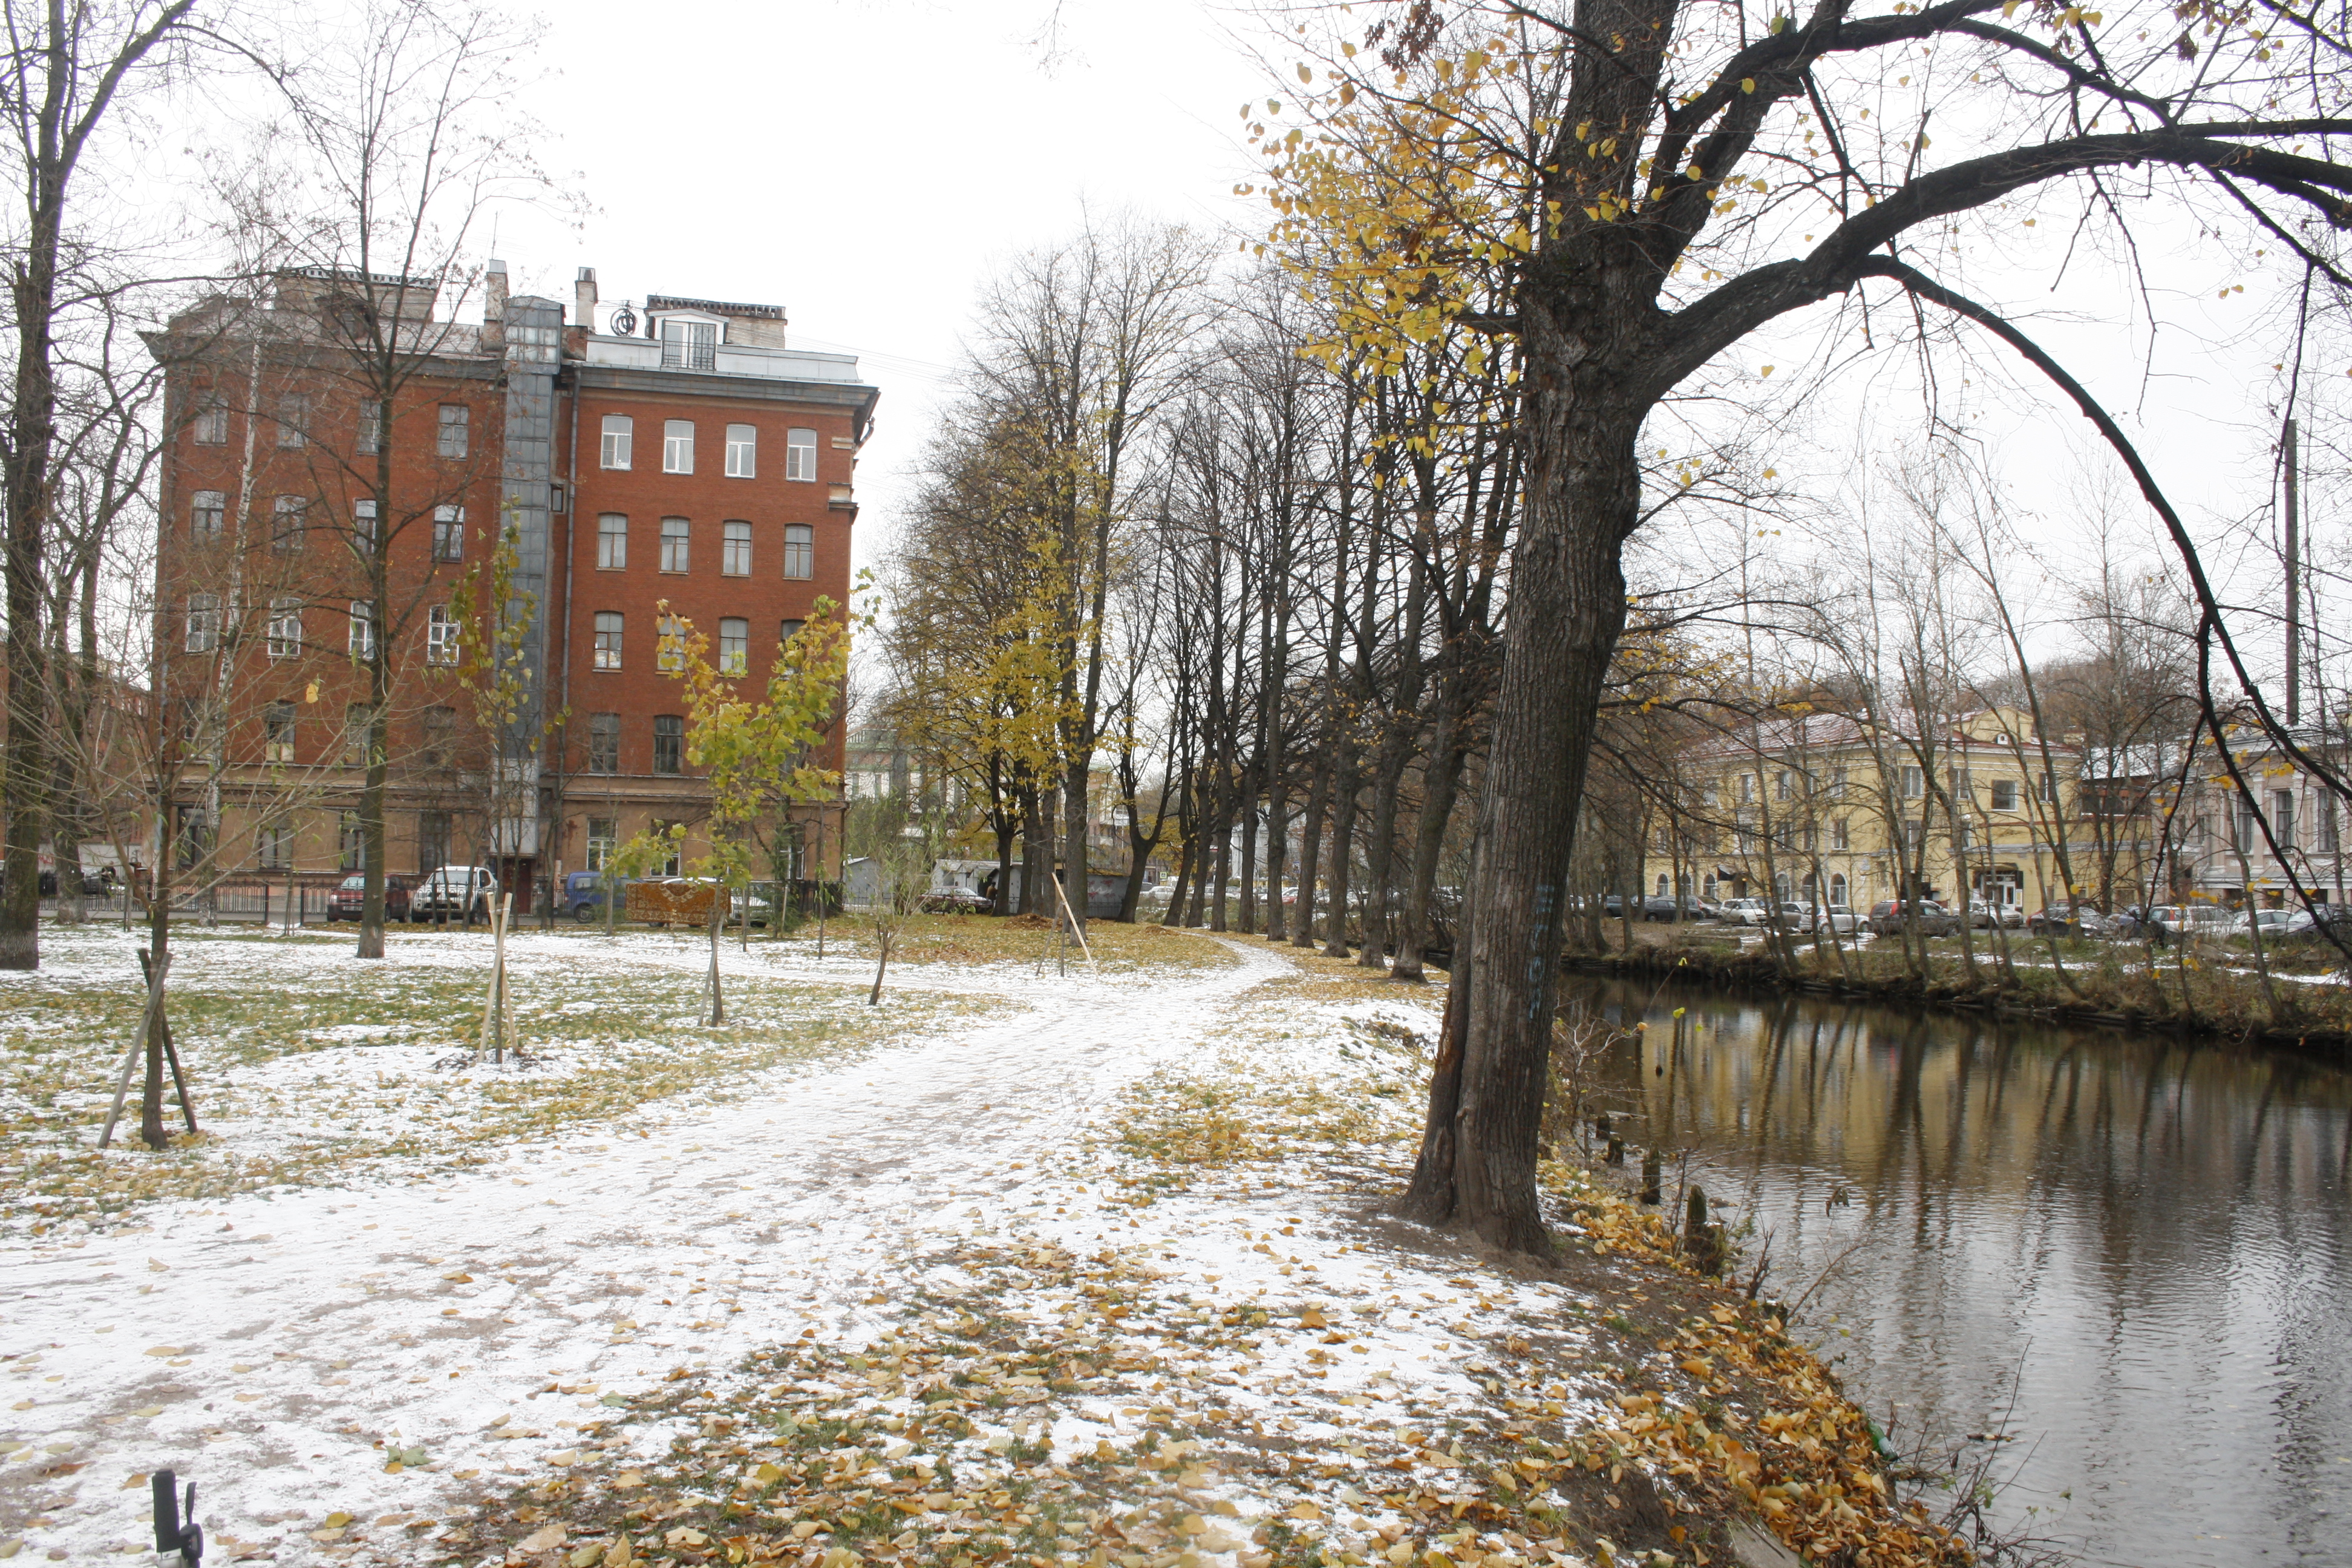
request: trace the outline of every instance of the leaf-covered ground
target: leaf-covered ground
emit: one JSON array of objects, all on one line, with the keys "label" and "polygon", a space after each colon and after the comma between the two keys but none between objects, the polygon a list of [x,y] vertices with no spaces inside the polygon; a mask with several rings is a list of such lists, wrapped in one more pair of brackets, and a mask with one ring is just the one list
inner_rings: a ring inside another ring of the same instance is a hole
[{"label": "leaf-covered ground", "polygon": [[902,1029],[856,1058],[668,1103],[658,1123],[507,1141],[497,1163],[402,1186],[148,1206],[152,1231],[35,1250],[5,1376],[29,1396],[0,1486],[0,1535],[56,1557],[131,1547],[147,1468],[169,1460],[205,1483],[218,1557],[245,1562],[499,1563],[623,1568],[648,1563],[1119,1563],[1124,1567],[1741,1561],[1736,1521],[1759,1515],[1808,1552],[1886,1564],[1952,1561],[1948,1549],[1893,1500],[1867,1424],[1769,1316],[1682,1270],[1655,1219],[1558,1168],[1550,1173],[1564,1247],[1556,1268],[1511,1267],[1381,1215],[1410,1156],[1436,996],[1250,943],[1122,933],[1187,960],[1064,976],[1027,956],[923,964],[925,978],[969,1016],[899,1015]]}]

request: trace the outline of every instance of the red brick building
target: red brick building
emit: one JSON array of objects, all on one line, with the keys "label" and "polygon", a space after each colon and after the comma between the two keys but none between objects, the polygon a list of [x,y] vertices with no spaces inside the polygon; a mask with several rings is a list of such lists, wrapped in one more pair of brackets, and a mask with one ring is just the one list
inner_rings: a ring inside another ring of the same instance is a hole
[{"label": "red brick building", "polygon": [[[692,621],[720,661],[756,679],[818,598],[848,601],[855,464],[879,393],[858,380],[855,358],[788,348],[782,308],[653,295],[641,306],[602,306],[593,269],[582,269],[572,305],[507,294],[503,264],[490,263],[480,324],[440,321],[434,280],[304,273],[281,276],[268,299],[213,298],[151,340],[167,370],[170,439],[160,499],[156,675],[186,752],[175,830],[183,863],[326,880],[360,867],[356,816],[366,756],[368,662],[380,638],[389,668],[387,870],[410,875],[443,863],[499,863],[520,896],[568,870],[598,868],[614,846],[656,824],[686,823],[690,858],[706,796],[683,758],[683,691],[657,665],[660,606]],[[506,620],[521,683],[495,713],[460,677],[458,626],[468,612],[496,622],[485,569],[502,538],[511,551]],[[357,374],[345,314],[358,299],[386,323],[397,363]],[[381,605],[370,591],[367,565],[380,529],[389,534]],[[378,454],[389,448],[389,511],[377,517]]]}]

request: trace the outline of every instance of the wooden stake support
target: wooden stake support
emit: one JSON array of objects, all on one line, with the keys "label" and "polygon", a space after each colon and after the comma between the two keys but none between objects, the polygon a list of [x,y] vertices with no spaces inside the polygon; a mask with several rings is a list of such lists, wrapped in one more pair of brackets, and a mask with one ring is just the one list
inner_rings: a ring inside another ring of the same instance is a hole
[{"label": "wooden stake support", "polygon": [[[152,962],[148,949],[141,949],[139,956],[148,985],[148,1000],[140,1023],[130,1043],[118,1079],[118,1085],[97,1147],[108,1148],[124,1106],[130,1082],[161,1009],[163,988],[171,960],[167,954],[159,965]],[[166,1024],[163,1030],[163,1049],[171,1067],[188,1131],[196,1131],[196,1123],[183,1073]]]},{"label": "wooden stake support", "polygon": [[512,1032],[510,998],[508,994],[504,960],[504,942],[511,905],[511,891],[502,893],[499,903],[491,913],[494,961],[478,1048],[489,1050],[495,1063],[503,1061],[503,1050]]}]

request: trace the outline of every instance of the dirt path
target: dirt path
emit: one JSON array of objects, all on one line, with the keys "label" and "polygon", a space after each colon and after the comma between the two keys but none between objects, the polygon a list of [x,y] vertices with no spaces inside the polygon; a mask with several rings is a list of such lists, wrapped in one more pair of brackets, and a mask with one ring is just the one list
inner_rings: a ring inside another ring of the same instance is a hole
[{"label": "dirt path", "polygon": [[[277,1563],[333,1560],[346,1549],[310,1530],[336,1510],[379,1524],[432,1513],[454,1488],[499,1469],[541,1470],[606,1392],[799,1334],[855,1332],[863,1311],[889,1300],[909,1232],[1024,1209],[1024,1175],[1139,1076],[1213,1037],[1287,961],[1258,943],[1234,943],[1233,965],[1139,978],[1060,981],[1032,1006],[947,1038],[907,1038],[841,1068],[783,1077],[656,1137],[625,1126],[515,1151],[499,1163],[411,1185],[159,1205],[146,1232],[106,1234],[64,1248],[19,1242],[0,1249],[7,1352],[0,1394],[13,1408],[0,1486],[0,1542],[21,1537],[28,1559],[87,1561],[135,1549],[145,1531],[145,1472],[165,1464],[201,1481],[207,1528],[231,1543],[272,1539]],[[864,984],[864,974],[794,973],[793,978]],[[974,974],[972,989],[1001,996],[1003,976]],[[954,978],[936,969],[921,984],[954,989]]]}]

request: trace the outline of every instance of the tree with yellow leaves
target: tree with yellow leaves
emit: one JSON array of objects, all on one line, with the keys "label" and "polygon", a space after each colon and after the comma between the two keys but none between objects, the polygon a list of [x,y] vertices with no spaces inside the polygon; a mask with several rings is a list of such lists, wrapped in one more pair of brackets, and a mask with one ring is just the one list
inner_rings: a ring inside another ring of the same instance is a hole
[{"label": "tree with yellow leaves", "polygon": [[[2207,632],[2238,684],[2254,692],[2179,515],[2118,423],[2075,377],[2011,319],[1935,270],[1962,238],[2021,248],[2021,224],[2072,199],[2072,222],[2121,229],[2116,182],[2195,207],[2206,227],[2260,236],[2340,289],[2352,285],[2325,236],[2352,221],[2352,168],[2334,154],[2352,55],[2342,20],[2281,5],[2148,0],[2105,13],[2048,0],[1896,0],[1874,12],[1828,0],[1801,16],[1774,1],[1702,6],[1686,0],[1580,0],[1560,6],[1399,0],[1298,72],[1307,100],[1244,110],[1270,164],[1278,247],[1306,229],[1331,239],[1334,288],[1349,305],[1339,346],[1409,375],[1412,345],[1451,330],[1484,331],[1517,342],[1528,479],[1479,832],[1469,948],[1448,1019],[1410,1210],[1520,1251],[1547,1247],[1534,1179],[1570,853],[1601,695],[1626,614],[1625,550],[1645,519],[1640,452],[1646,423],[1665,398],[1769,323],[1829,300],[1861,319],[1891,294],[1901,323],[1928,313],[1969,323],[2051,378],[2128,468],[2188,563]],[[1718,371],[1726,384],[1769,372]]]},{"label": "tree with yellow leaves", "polygon": [[725,1010],[719,963],[719,939],[735,892],[751,880],[759,826],[799,805],[833,799],[840,787],[840,774],[812,761],[837,721],[850,650],[851,625],[837,605],[820,595],[803,627],[779,647],[764,684],[746,690],[749,680],[713,661],[709,637],[662,603],[660,667],[684,688],[687,708],[686,761],[702,771],[709,795],[706,823],[707,850],[693,862],[693,869],[714,884],[709,941],[710,1026],[724,1024]]}]

